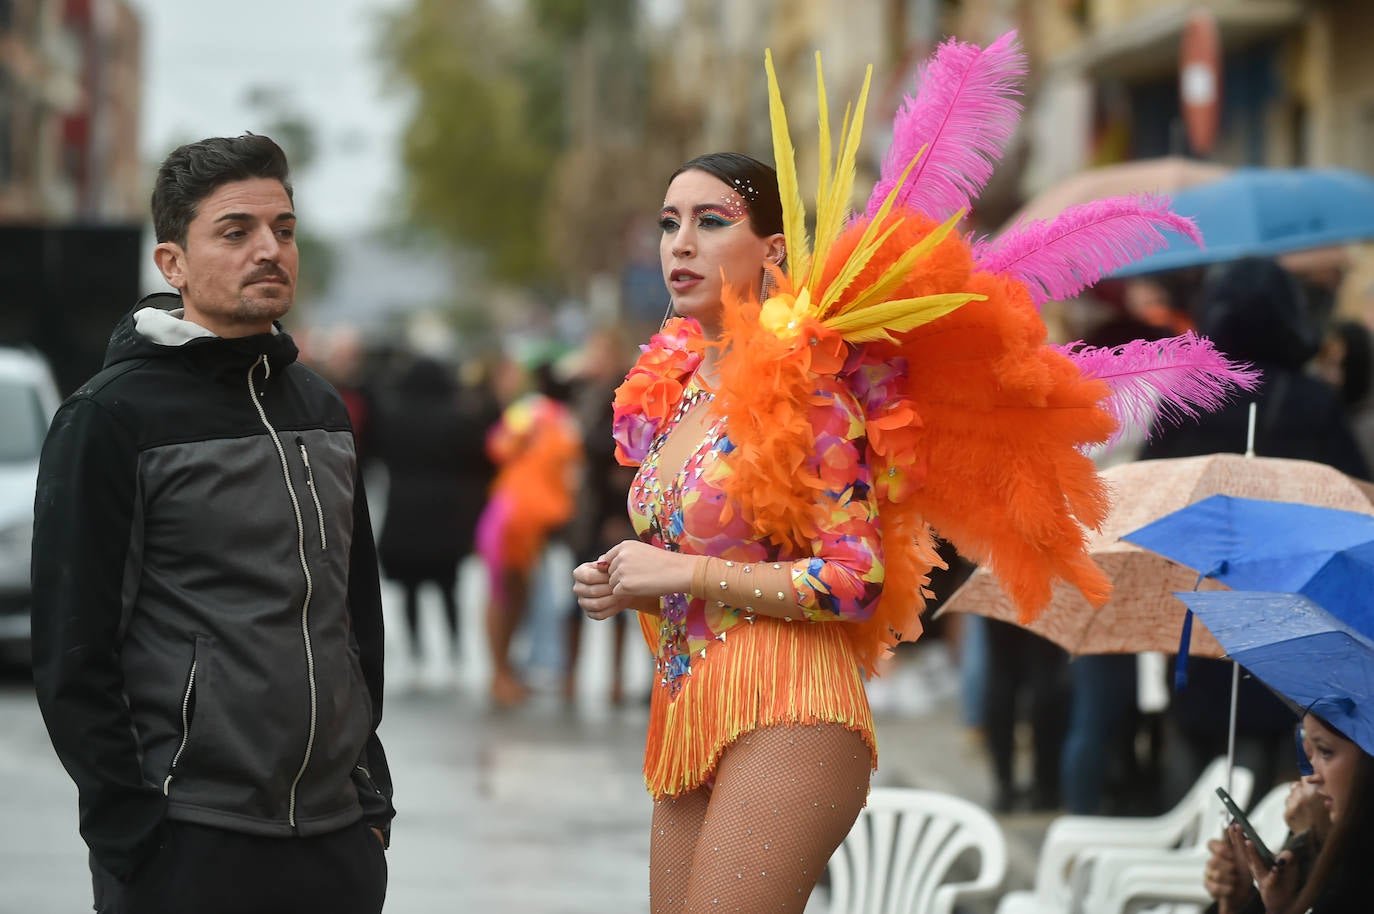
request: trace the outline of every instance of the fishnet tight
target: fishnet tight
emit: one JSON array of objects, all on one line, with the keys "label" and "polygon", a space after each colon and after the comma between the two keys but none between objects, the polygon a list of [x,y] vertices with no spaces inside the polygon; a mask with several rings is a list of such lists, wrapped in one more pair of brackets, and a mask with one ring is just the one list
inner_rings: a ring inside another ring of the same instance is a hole
[{"label": "fishnet tight", "polygon": [[729,746],[720,760],[714,784],[656,802],[653,818],[650,857],[651,911],[655,914],[701,914],[705,912],[800,913],[828,860],[849,831],[866,800],[872,764],[870,752],[861,736],[838,723],[806,726],[773,726],[748,733]]}]

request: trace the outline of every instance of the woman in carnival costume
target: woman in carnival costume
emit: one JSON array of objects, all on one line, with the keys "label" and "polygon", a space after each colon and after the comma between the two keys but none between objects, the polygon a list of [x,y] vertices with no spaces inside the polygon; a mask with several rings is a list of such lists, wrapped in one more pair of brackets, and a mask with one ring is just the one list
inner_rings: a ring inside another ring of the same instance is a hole
[{"label": "woman in carnival costume", "polygon": [[575,592],[588,615],[599,620],[633,608],[657,660],[645,761],[645,780],[654,799],[650,887],[652,911],[801,911],[818,877],[865,802],[877,747],[863,680],[897,641],[917,638],[927,573],[938,563],[933,530],[994,571],[1030,619],[1060,578],[1103,602],[1110,584],[1085,553],[1085,529],[1102,523],[1108,496],[1083,451],[1159,400],[1183,413],[1218,401],[1228,384],[1252,382],[1195,337],[1101,351],[1050,348],[1036,303],[1072,293],[1161,243],[1158,226],[1197,234],[1161,200],[1142,198],[1094,204],[976,246],[953,231],[1012,133],[1023,57],[1010,34],[986,49],[948,41],[923,72],[920,90],[899,114],[883,175],[863,215],[849,212],[867,85],[834,146],[820,71],[820,169],[814,237],[809,239],[787,124],[770,57],[766,58],[777,171],[738,153],[707,155],[688,162],[669,180],[662,211],[661,264],[677,315],[651,341],[616,394],[614,432],[621,462],[640,466],[628,503],[638,537],[575,569]]},{"label": "woman in carnival costume", "polygon": [[554,378],[552,365],[544,364],[533,371],[536,388],[515,399],[488,432],[485,443],[488,455],[498,468],[489,499],[479,519],[475,533],[476,545],[488,572],[487,635],[492,667],[491,698],[497,708],[511,708],[528,699],[530,690],[519,675],[511,657],[512,642],[526,612],[532,578],[551,534],[573,516],[575,490],[583,456],[581,434],[571,412],[556,395],[563,392]]}]

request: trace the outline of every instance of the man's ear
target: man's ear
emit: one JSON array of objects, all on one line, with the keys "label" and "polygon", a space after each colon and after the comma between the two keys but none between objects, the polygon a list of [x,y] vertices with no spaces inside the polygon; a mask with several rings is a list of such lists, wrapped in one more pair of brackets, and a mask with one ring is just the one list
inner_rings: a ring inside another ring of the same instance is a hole
[{"label": "man's ear", "polygon": [[186,282],[186,276],[185,251],[180,245],[174,242],[160,242],[154,249],[154,262],[168,284],[179,291],[185,290]]}]

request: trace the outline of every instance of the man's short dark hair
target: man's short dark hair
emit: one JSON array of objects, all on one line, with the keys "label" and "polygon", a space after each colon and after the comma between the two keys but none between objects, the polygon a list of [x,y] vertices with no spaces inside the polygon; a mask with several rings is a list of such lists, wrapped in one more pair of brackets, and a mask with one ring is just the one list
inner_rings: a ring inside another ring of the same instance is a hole
[{"label": "man's short dark hair", "polygon": [[171,241],[185,247],[189,224],[195,219],[199,204],[225,183],[256,178],[268,178],[280,181],[289,199],[293,199],[293,189],[288,179],[289,167],[283,150],[268,137],[248,133],[238,137],[214,137],[181,146],[168,155],[158,170],[151,201],[151,210],[157,242]]}]

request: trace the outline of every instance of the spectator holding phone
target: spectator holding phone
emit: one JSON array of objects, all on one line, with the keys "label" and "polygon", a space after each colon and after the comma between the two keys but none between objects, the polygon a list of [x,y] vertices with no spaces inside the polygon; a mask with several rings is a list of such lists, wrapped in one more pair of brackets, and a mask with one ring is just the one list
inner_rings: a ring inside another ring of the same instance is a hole
[{"label": "spectator holding phone", "polygon": [[[1263,910],[1262,902],[1248,871],[1241,862],[1227,835],[1207,842],[1210,855],[1204,875],[1204,885],[1215,901],[1204,914],[1260,914]],[[1292,782],[1285,806],[1284,817],[1290,833],[1282,848],[1292,852],[1300,874],[1307,872],[1330,827],[1330,821],[1323,798],[1309,779],[1303,778]]]},{"label": "spectator holding phone", "polygon": [[[1309,711],[1303,718],[1302,748],[1312,770],[1290,798],[1285,817],[1296,836],[1290,839],[1272,867],[1265,867],[1254,845],[1245,839],[1238,824],[1229,825],[1225,842],[1210,842],[1213,855],[1204,874],[1208,891],[1218,900],[1217,914],[1340,914],[1369,911],[1374,897],[1374,876],[1369,865],[1374,853],[1374,757],[1316,712]],[[1321,841],[1320,817],[1301,795],[1310,792],[1330,818],[1329,834]]]}]

